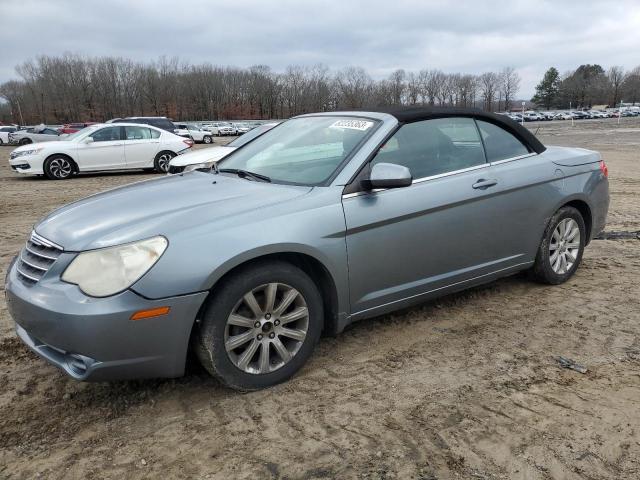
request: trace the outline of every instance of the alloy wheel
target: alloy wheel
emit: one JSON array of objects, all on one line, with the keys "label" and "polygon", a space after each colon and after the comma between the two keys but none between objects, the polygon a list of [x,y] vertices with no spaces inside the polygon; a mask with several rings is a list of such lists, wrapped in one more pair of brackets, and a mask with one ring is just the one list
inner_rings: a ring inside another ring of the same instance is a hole
[{"label": "alloy wheel", "polygon": [[227,355],[235,366],[246,373],[257,374],[270,373],[289,363],[298,352],[306,339],[309,323],[309,313],[306,301],[301,293],[291,286],[281,283],[269,283],[258,287],[248,292],[238,301],[228,317],[225,329],[224,342]]},{"label": "alloy wheel", "polygon": [[55,158],[50,161],[49,166],[49,170],[54,177],[60,179],[66,178],[71,174],[73,169],[70,161],[64,158]]},{"label": "alloy wheel", "polygon": [[572,267],[577,260],[580,250],[580,229],[577,222],[572,218],[565,218],[558,223],[553,232],[549,246],[549,258],[551,266],[554,272],[561,275],[566,274]]},{"label": "alloy wheel", "polygon": [[168,153],[163,153],[158,159],[158,165],[160,169],[163,173],[167,173],[169,169],[169,164],[171,160],[173,157],[172,155]]}]

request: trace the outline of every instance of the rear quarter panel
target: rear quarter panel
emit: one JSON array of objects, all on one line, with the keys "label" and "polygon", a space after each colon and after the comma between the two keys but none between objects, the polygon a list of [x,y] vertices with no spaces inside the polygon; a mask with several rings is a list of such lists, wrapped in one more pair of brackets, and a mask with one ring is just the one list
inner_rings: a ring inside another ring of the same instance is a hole
[{"label": "rear quarter panel", "polygon": [[507,202],[505,213],[510,230],[496,233],[496,240],[511,245],[520,244],[519,251],[524,254],[525,261],[533,262],[543,234],[549,220],[558,209],[569,202],[578,200],[587,204],[592,213],[592,236],[603,228],[608,208],[608,184],[599,168],[600,154],[588,150],[559,147],[550,147],[543,153],[504,163],[497,162],[492,167],[492,172],[498,180],[499,189],[497,193]]}]

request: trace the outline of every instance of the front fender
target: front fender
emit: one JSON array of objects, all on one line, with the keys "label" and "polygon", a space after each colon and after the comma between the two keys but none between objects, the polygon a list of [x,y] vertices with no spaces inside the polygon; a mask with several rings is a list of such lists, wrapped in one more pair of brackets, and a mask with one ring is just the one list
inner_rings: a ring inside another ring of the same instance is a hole
[{"label": "front fender", "polygon": [[298,253],[312,257],[321,263],[332,277],[337,290],[340,312],[348,312],[348,275],[344,217],[341,201],[341,187],[314,188],[314,193],[297,198],[295,202],[288,202],[272,208],[225,217],[211,224],[199,225],[172,235],[169,239],[169,247],[155,266],[131,288],[147,298],[154,299],[211,290],[219,279],[234,268],[248,261],[276,253]]}]

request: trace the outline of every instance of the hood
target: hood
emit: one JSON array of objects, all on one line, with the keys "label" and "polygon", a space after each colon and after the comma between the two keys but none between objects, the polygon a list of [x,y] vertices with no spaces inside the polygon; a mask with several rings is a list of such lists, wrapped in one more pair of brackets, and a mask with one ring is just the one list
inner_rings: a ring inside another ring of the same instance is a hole
[{"label": "hood", "polygon": [[51,213],[35,226],[35,231],[40,235],[64,247],[65,251],[79,251],[121,244],[163,234],[171,241],[172,233],[179,232],[224,218],[271,207],[309,192],[311,187],[280,185],[253,181],[223,174],[218,175],[196,171],[181,175],[173,175],[137,183],[100,193],[63,207]]},{"label": "hood", "polygon": [[70,141],[58,140],[52,141],[40,142],[30,143],[16,148],[12,151],[15,152],[27,151],[37,149],[46,148],[50,146],[54,146],[56,148],[60,148],[74,145],[74,143]]},{"label": "hood", "polygon": [[212,161],[218,161],[233,151],[236,147],[220,146],[215,146],[195,151],[174,157],[170,162],[170,166],[183,166],[195,164]]}]

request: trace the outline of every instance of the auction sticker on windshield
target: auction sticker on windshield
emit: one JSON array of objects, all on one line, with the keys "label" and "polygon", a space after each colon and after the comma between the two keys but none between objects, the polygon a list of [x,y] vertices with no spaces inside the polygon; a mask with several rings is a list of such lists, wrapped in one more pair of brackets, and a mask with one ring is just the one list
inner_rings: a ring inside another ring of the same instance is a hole
[{"label": "auction sticker on windshield", "polygon": [[370,121],[360,120],[346,120],[342,119],[344,120],[339,120],[333,123],[329,128],[335,128],[352,129],[356,130],[365,131],[370,128],[374,123]]}]

